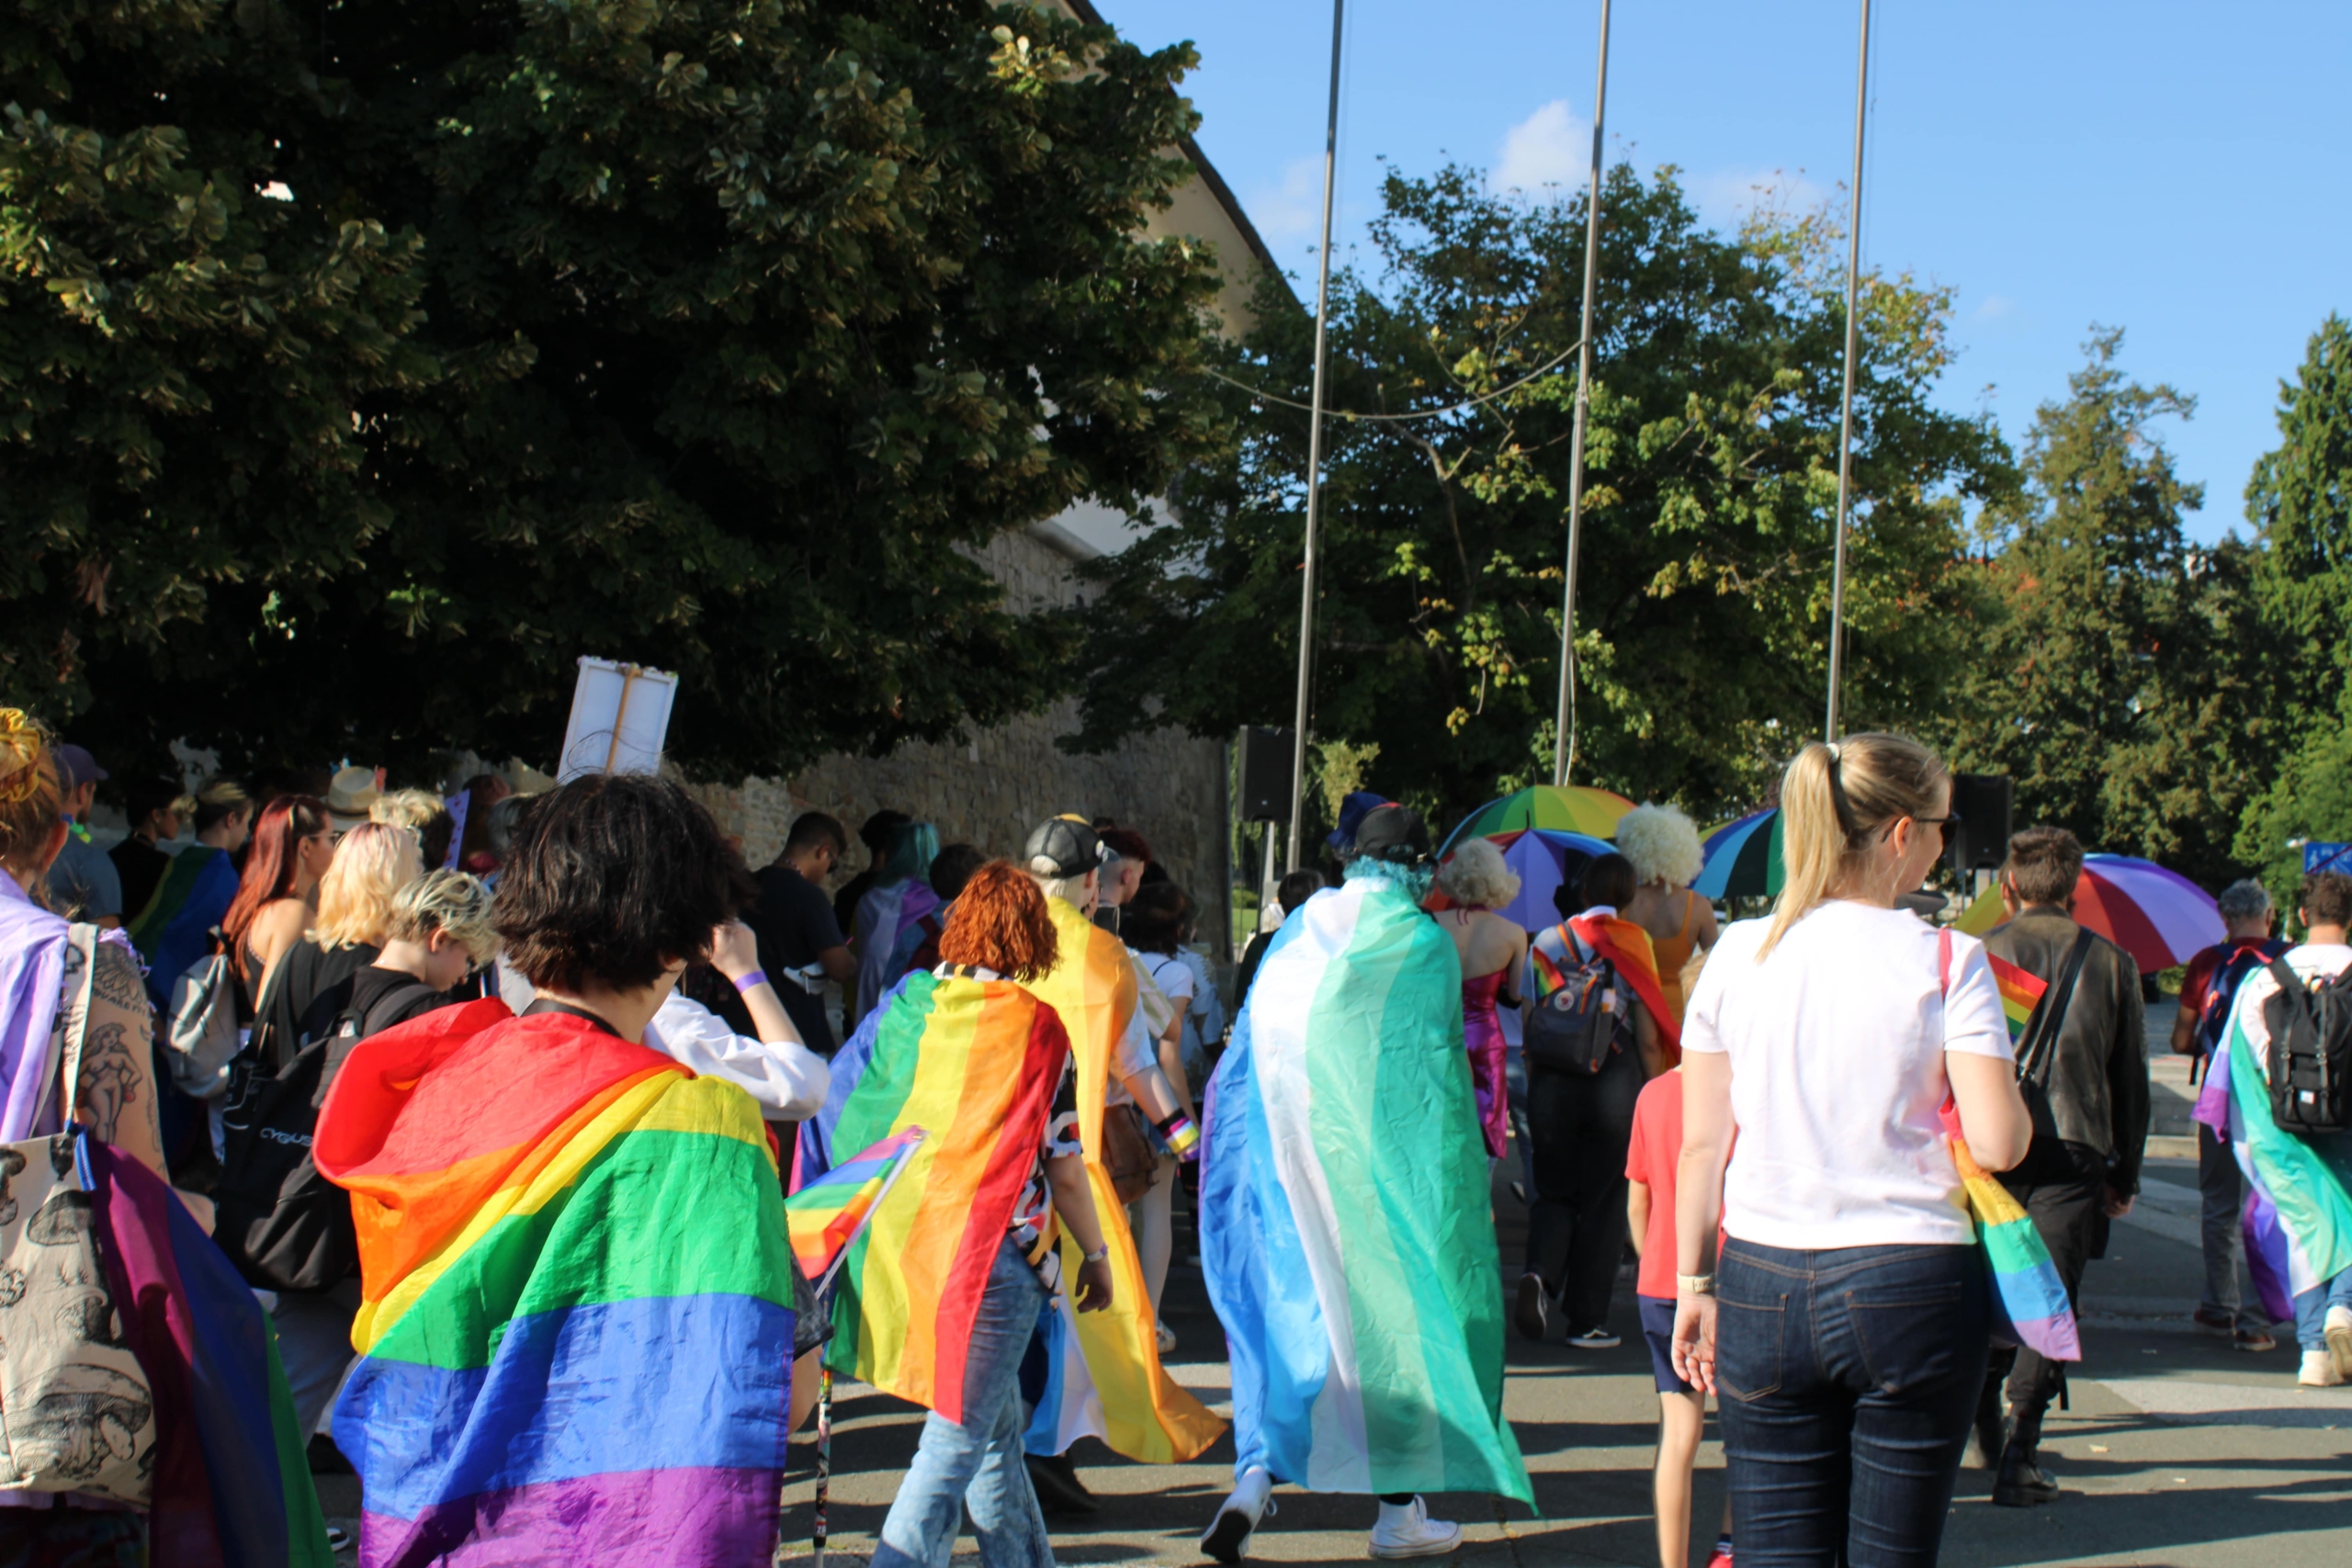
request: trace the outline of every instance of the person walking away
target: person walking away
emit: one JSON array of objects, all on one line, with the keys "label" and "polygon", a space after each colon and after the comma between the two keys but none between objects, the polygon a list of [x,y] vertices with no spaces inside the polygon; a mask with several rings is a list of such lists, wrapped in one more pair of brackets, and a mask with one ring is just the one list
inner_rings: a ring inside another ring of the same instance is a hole
[{"label": "person walking away", "polygon": [[1364,814],[1342,888],[1306,902],[1265,962],[1216,1076],[1202,1185],[1204,1278],[1230,1348],[1235,1430],[1235,1485],[1201,1536],[1202,1551],[1222,1563],[1239,1562],[1277,1481],[1380,1499],[1369,1552],[1381,1560],[1444,1555],[1460,1544],[1459,1526],[1429,1517],[1422,1493],[1481,1491],[1532,1502],[1528,1472],[1501,1406],[1504,1343],[1485,1142],[1478,1130],[1462,1031],[1460,965],[1453,944],[1420,908],[1432,875],[1426,828],[1410,809],[1388,805]]},{"label": "person walking away", "polygon": [[[943,932],[954,903],[975,872],[990,858],[974,845],[961,841],[944,845],[933,859],[927,879],[941,903],[933,919]],[[938,935],[933,934],[915,949],[909,964],[909,969],[932,969],[939,964]]]},{"label": "person walking away", "polygon": [[858,964],[854,1015],[845,1014],[845,1027],[853,1028],[905,974],[916,947],[937,929],[936,913],[940,901],[926,879],[940,845],[935,826],[926,821],[902,822],[893,833],[888,852],[877,867],[874,883],[858,904],[851,943]]},{"label": "person walking away", "polygon": [[1153,858],[1149,844],[1137,830],[1113,826],[1100,829],[1101,840],[1106,852],[1100,877],[1101,890],[1093,918],[1097,925],[1115,934],[1121,934],[1126,907],[1143,883]]},{"label": "person walking away", "polygon": [[[1579,1349],[1613,1349],[1622,1340],[1607,1325],[1611,1296],[1627,1238],[1625,1160],[1641,1087],[1670,1066],[1676,1043],[1645,932],[1617,914],[1635,891],[1634,867],[1623,855],[1610,853],[1595,858],[1582,873],[1582,913],[1536,936],[1530,949],[1521,987],[1522,1051],[1528,1079],[1528,1116],[1535,1185],[1514,1316],[1521,1336],[1539,1342],[1545,1337],[1549,1303],[1557,1301],[1566,1321],[1567,1345]],[[1570,1062],[1555,1057],[1545,1038],[1552,1019],[1571,998],[1607,1019],[1597,1060]]]},{"label": "person walking away", "polygon": [[253,831],[237,892],[220,923],[230,964],[242,987],[245,1013],[254,1013],[276,964],[301,941],[315,918],[319,885],[334,855],[334,836],[323,800],[307,795],[280,795],[267,804]]},{"label": "person walking away", "polygon": [[[1192,930],[1193,906],[1189,895],[1174,882],[1161,881],[1140,886],[1125,908],[1121,936],[1170,1006],[1170,1021],[1155,1042],[1158,1062],[1185,1118],[1199,1123],[1190,1065],[1204,1055],[1197,1021],[1206,1010],[1195,972],[1182,960],[1182,944]],[[1155,1128],[1149,1134],[1157,1156],[1149,1190],[1131,1206],[1137,1249],[1155,1319],[1159,1312],[1173,1244],[1173,1196],[1180,1159]],[[1159,1352],[1164,1357],[1176,1349],[1176,1336],[1163,1321],[1156,1328]]]},{"label": "person walking away", "polygon": [[[1672,1354],[1675,1294],[1677,1178],[1682,1143],[1682,1077],[1679,1066],[1646,1083],[1638,1098],[1626,1162],[1628,1229],[1639,1259],[1636,1297],[1641,1331],[1651,1359],[1662,1410],[1653,1485],[1655,1517],[1661,1568],[1687,1568],[1692,1505],[1692,1474],[1703,1431],[1706,1396],[1675,1371]],[[1731,1502],[1727,1494],[1720,1531],[1707,1568],[1732,1568]]]},{"label": "person walking away", "polygon": [[1250,988],[1267,953],[1287,920],[1306,901],[1327,886],[1322,874],[1309,867],[1287,873],[1276,886],[1276,905],[1282,919],[1274,925],[1252,934],[1238,966],[1236,979],[1237,1011],[1245,1004]]},{"label": "person walking away", "polygon": [[1518,1006],[1520,998],[1507,993],[1527,956],[1528,933],[1496,911],[1517,897],[1521,880],[1508,868],[1498,849],[1485,838],[1472,838],[1462,843],[1439,869],[1435,883],[1451,905],[1435,916],[1454,944],[1463,972],[1462,994],[1464,1036],[1479,1124],[1490,1160],[1507,1155],[1510,1121],[1507,1046],[1498,1009]]},{"label": "person walking away", "polygon": [[198,792],[194,823],[196,842],[177,853],[145,908],[125,929],[147,964],[146,987],[152,1006],[158,1010],[168,1008],[173,983],[192,964],[209,953],[212,931],[220,924],[241,883],[232,856],[247,842],[254,805],[238,782],[217,777]]},{"label": "person walking away", "polygon": [[866,892],[875,886],[899,828],[911,820],[906,812],[886,807],[872,813],[860,827],[857,834],[868,855],[868,864],[834,893],[833,903],[837,925],[845,931],[854,931],[858,908]]},{"label": "person walking away", "polygon": [[776,990],[800,1040],[817,1055],[830,1058],[838,1045],[825,1008],[824,987],[828,980],[848,991],[855,978],[856,965],[823,887],[846,849],[847,836],[840,821],[822,812],[806,812],[795,818],[775,862],[756,874],[758,903],[744,918],[757,937],[759,965]]},{"label": "person walking away", "polygon": [[66,791],[60,809],[69,827],[67,841],[48,873],[51,907],[104,930],[119,929],[125,921],[124,893],[114,862],[94,842],[87,823],[98,784],[111,777],[86,749],[64,743],[52,750]]},{"label": "person walking away", "polygon": [[1626,919],[1643,927],[1651,938],[1660,987],[1673,1021],[1679,1026],[1688,1001],[1684,977],[1695,954],[1712,948],[1719,936],[1713,907],[1689,888],[1704,866],[1703,849],[1695,826],[1684,813],[1672,807],[1645,804],[1620,819],[1615,838],[1616,848],[1633,863],[1639,886],[1623,912]]},{"label": "person walking away", "polygon": [[177,840],[183,818],[193,818],[194,803],[176,782],[157,778],[135,777],[125,782],[126,813],[130,825],[130,833],[107,852],[119,874],[125,924],[137,918],[146,908],[174,857],[159,846]]},{"label": "person walking away", "polygon": [[449,867],[456,823],[444,798],[429,790],[411,788],[385,792],[368,807],[369,821],[408,828],[418,835],[422,862],[428,871]]},{"label": "person walking away", "polygon": [[1929,927],[1896,905],[1937,863],[1950,821],[1951,776],[1934,752],[1905,737],[1865,733],[1805,747],[1785,771],[1781,792],[1787,876],[1771,918],[1728,925],[1691,993],[1683,1038],[1684,1140],[1677,1177],[1675,1371],[1695,1388],[1718,1395],[1736,1539],[1742,1561],[1816,1564],[1934,1562],[1984,1375],[1991,1331],[1991,1286],[1940,1121],[1949,1096],[1978,1164],[2003,1170],[2025,1155],[2032,1126],[2015,1078],[2005,1012],[1982,943]]},{"label": "person walking away", "polygon": [[[2067,829],[2038,826],[2013,836],[1999,881],[2009,919],[1984,938],[1990,957],[2032,976],[2047,987],[2017,1047],[2020,1088],[2036,1122],[2028,1155],[2000,1179],[2033,1220],[2074,1304],[2101,1221],[2127,1213],[2137,1189],[2148,1120],[2148,1065],[2138,967],[2122,948],[2075,923],[2070,914],[2083,863],[2083,848]],[[2005,1507],[2048,1503],[2059,1490],[2040,1465],[2038,1446],[2047,1408],[2064,1385],[2064,1369],[2027,1348],[1994,1350],[1976,1419],[1980,1452],[1998,1468],[1992,1501]],[[2009,1409],[2005,1441],[1999,1409],[2004,1378]]]},{"label": "person walking away", "polygon": [[437,1010],[357,1043],[328,1092],[313,1145],[320,1173],[349,1190],[360,1247],[363,1304],[352,1330],[361,1358],[334,1404],[334,1438],[358,1466],[366,1496],[362,1562],[659,1562],[705,1568],[766,1561],[777,1540],[795,1316],[779,1167],[756,1105],[733,1083],[695,1076],[639,1042],[679,975],[736,911],[739,870],[709,813],[673,782],[600,773],[550,791],[522,821],[492,908],[496,932],[535,996],[522,1017],[491,998]]},{"label": "person walking away", "polygon": [[[2301,1361],[2297,1382],[2305,1388],[2335,1387],[2352,1379],[2352,1098],[2346,1087],[2352,1050],[2352,878],[2335,872],[2305,876],[2297,905],[2305,940],[2240,983],[2224,1041],[2230,1073],[2230,1142],[2260,1206],[2277,1224],[2266,1227],[2265,1270],[2290,1296]],[[2281,1124],[2282,1077],[2299,1090],[2328,1089],[2286,1109],[2292,1126]]]},{"label": "person walking away", "polygon": [[[2237,987],[2248,975],[2288,951],[2291,944],[2274,936],[2275,912],[2269,892],[2257,881],[2244,878],[2224,888],[2216,901],[2226,929],[2223,940],[2193,954],[2185,971],[2170,1040],[2171,1053],[2189,1056],[2192,1085],[2207,1076],[2229,1021]],[[2200,1096],[2197,1122],[2201,1248],[2205,1271],[2204,1292],[2191,1320],[2204,1333],[2230,1339],[2236,1349],[2257,1352],[2274,1349],[2276,1340],[2258,1317],[2250,1318],[2242,1309],[2240,1279],[2245,1186],[2234,1155],[2222,1136],[2227,1127],[2226,1106],[2219,1101],[2210,1112]]]}]

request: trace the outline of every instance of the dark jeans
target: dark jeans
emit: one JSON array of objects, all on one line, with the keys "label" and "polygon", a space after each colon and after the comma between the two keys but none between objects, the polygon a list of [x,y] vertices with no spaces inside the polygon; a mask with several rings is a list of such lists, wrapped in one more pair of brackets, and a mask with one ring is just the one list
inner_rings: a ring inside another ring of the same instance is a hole
[{"label": "dark jeans", "polygon": [[[2039,1142],[2018,1168],[1999,1179],[2032,1219],[2060,1276],[2071,1305],[2075,1304],[2103,1209],[2105,1162],[2099,1151],[2079,1144]],[[2006,1348],[1993,1352],[1982,1397],[1984,1409],[1996,1411],[2003,1380],[2016,1424],[2015,1437],[2030,1450],[2039,1440],[2044,1414],[2064,1386],[2064,1365],[2048,1361],[2030,1348]]]},{"label": "dark jeans", "polygon": [[1534,1180],[1524,1270],[1542,1276],[1547,1292],[1560,1297],[1571,1336],[1604,1324],[1628,1235],[1625,1164],[1636,1100],[1645,1081],[1638,1057],[1629,1049],[1614,1055],[1600,1074],[1590,1076],[1533,1068],[1528,1071],[1528,1120]]},{"label": "dark jeans", "polygon": [[1863,1568],[1934,1563],[1984,1371],[1990,1331],[1990,1281],[1978,1247],[1921,1245],[1798,1251],[1734,1240],[1726,1243],[1718,1268],[1717,1376],[1739,1568],[1849,1563]]}]

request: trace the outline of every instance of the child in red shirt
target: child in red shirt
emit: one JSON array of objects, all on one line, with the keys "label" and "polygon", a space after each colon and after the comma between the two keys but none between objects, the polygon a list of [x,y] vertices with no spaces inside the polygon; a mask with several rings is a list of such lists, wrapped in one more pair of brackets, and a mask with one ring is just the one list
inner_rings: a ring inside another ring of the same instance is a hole
[{"label": "child in red shirt", "polygon": [[[1680,1379],[1672,1367],[1671,1347],[1676,1309],[1676,1174],[1682,1144],[1682,1077],[1679,1066],[1648,1081],[1638,1097],[1627,1157],[1629,1229],[1640,1259],[1636,1291],[1641,1328],[1651,1357],[1662,1409],[1654,1481],[1654,1500],[1660,1562],[1668,1568],[1682,1568],[1688,1562],[1693,1468],[1703,1428],[1705,1395]],[[1726,1495],[1723,1527],[1707,1568],[1731,1568],[1730,1501]]]}]

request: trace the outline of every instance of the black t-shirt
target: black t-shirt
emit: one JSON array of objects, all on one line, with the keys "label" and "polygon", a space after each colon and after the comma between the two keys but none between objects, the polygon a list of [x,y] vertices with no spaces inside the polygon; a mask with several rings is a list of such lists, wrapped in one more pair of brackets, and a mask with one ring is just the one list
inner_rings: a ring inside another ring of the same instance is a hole
[{"label": "black t-shirt", "polygon": [[[433,992],[410,974],[370,964],[357,970],[351,979],[345,1010],[358,1014],[364,1021],[363,1038],[377,1034],[435,1009],[452,1004],[447,994]],[[386,1004],[386,998],[406,987],[412,993],[403,999]]]},{"label": "black t-shirt", "polygon": [[807,987],[793,972],[806,970],[824,952],[845,944],[833,904],[821,888],[789,865],[771,865],[756,874],[761,892],[759,907],[744,918],[756,937],[760,964],[807,1046],[830,1056],[836,1045],[820,996]]},{"label": "black t-shirt", "polygon": [[[830,906],[834,920],[834,931],[838,932],[854,929],[856,910],[865,893],[875,886],[876,879],[876,868],[870,866],[855,875],[834,894]],[[771,866],[770,873],[789,868]],[[769,873],[763,872],[760,874],[764,879]]]},{"label": "black t-shirt", "polygon": [[142,913],[171,863],[171,856],[147,841],[135,836],[124,840],[107,852],[118,873],[123,901],[121,914],[126,926]]}]

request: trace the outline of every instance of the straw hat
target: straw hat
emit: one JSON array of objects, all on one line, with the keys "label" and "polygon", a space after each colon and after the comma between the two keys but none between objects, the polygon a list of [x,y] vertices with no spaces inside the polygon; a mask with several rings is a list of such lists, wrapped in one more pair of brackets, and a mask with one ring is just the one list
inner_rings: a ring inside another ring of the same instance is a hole
[{"label": "straw hat", "polygon": [[375,770],[352,764],[334,773],[326,796],[326,802],[333,825],[339,831],[348,831],[369,820],[369,809],[383,793],[377,787]]}]

